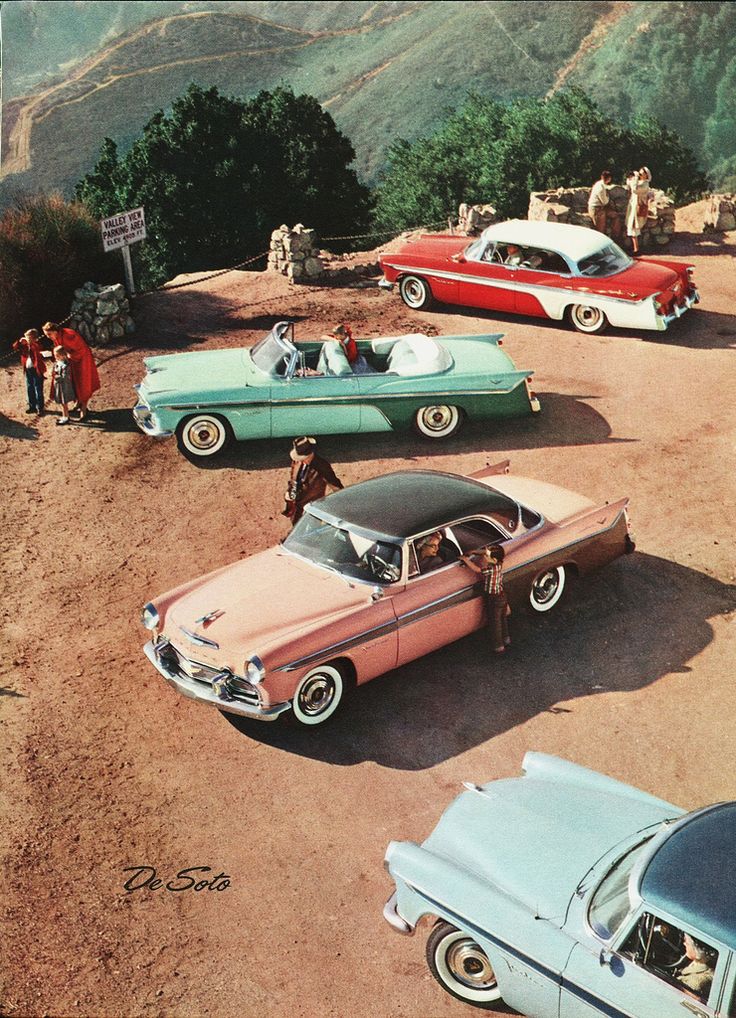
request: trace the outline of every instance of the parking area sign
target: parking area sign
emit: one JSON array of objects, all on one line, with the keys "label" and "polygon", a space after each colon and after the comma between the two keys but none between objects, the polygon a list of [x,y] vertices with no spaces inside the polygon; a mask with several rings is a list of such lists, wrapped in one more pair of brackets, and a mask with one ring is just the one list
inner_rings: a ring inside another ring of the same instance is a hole
[{"label": "parking area sign", "polygon": [[118,214],[101,221],[103,247],[106,252],[120,248],[145,239],[146,235],[144,213],[144,209],[142,207]]}]

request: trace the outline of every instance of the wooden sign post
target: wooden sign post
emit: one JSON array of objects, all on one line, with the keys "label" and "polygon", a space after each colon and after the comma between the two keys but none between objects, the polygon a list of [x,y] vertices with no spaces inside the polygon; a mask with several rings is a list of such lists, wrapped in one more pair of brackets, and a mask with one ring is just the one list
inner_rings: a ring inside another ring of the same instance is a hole
[{"label": "wooden sign post", "polygon": [[140,208],[115,215],[101,221],[103,247],[106,252],[120,248],[122,252],[127,293],[131,296],[135,295],[135,290],[129,244],[145,239],[146,235],[144,212],[144,207]]}]

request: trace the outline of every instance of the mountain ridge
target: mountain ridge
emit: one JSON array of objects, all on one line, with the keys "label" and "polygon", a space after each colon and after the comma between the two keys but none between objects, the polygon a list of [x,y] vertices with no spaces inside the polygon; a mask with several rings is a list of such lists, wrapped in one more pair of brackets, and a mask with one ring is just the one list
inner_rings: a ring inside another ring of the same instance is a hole
[{"label": "mountain ridge", "polygon": [[[165,14],[134,25],[76,63],[62,78],[6,101],[3,120],[3,156],[0,174],[3,191],[60,189],[66,193],[93,166],[105,135],[126,149],[156,110],[165,108],[193,82],[243,99],[282,83],[316,96],[355,145],[357,170],[370,183],[379,177],[391,143],[401,136],[411,141],[434,130],[448,110],[461,104],[468,91],[481,91],[507,102],[524,95],[542,97],[570,84],[590,85],[594,99],[602,94],[613,115],[625,121],[646,111],[656,114],[674,131],[681,121],[696,141],[699,154],[728,168],[736,152],[696,120],[718,112],[719,65],[728,73],[728,40],[721,29],[714,43],[717,52],[704,71],[688,37],[708,38],[708,24],[730,26],[727,4],[705,3],[694,13],[681,4],[642,3],[637,0],[589,0],[579,3],[509,3],[430,3],[291,3],[149,4],[149,9],[165,7]],[[622,81],[628,53],[646,54],[646,50],[676,54],[684,82],[671,87],[678,96],[686,91],[689,78],[708,81],[689,105],[665,103],[657,97],[669,88],[666,67],[642,76],[641,55],[631,70],[631,82]],[[676,40],[664,42],[665,31]]]}]

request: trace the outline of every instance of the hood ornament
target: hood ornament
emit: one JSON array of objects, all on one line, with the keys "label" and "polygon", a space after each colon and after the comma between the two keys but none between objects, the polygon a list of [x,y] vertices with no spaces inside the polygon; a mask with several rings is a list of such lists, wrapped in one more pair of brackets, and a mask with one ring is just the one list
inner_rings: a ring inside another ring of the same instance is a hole
[{"label": "hood ornament", "polygon": [[205,628],[214,621],[224,614],[224,609],[217,609],[195,620],[196,625],[202,624]]}]

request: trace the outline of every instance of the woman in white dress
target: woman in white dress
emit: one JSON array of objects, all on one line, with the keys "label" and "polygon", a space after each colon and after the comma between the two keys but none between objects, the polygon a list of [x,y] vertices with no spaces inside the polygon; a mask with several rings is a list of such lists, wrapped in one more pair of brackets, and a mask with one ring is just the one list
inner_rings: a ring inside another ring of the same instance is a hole
[{"label": "woman in white dress", "polygon": [[646,222],[648,215],[648,205],[650,193],[651,173],[648,167],[641,167],[638,171],[634,171],[627,177],[626,185],[630,192],[626,216],[626,223],[627,235],[632,238],[633,253],[639,253],[638,239]]}]

